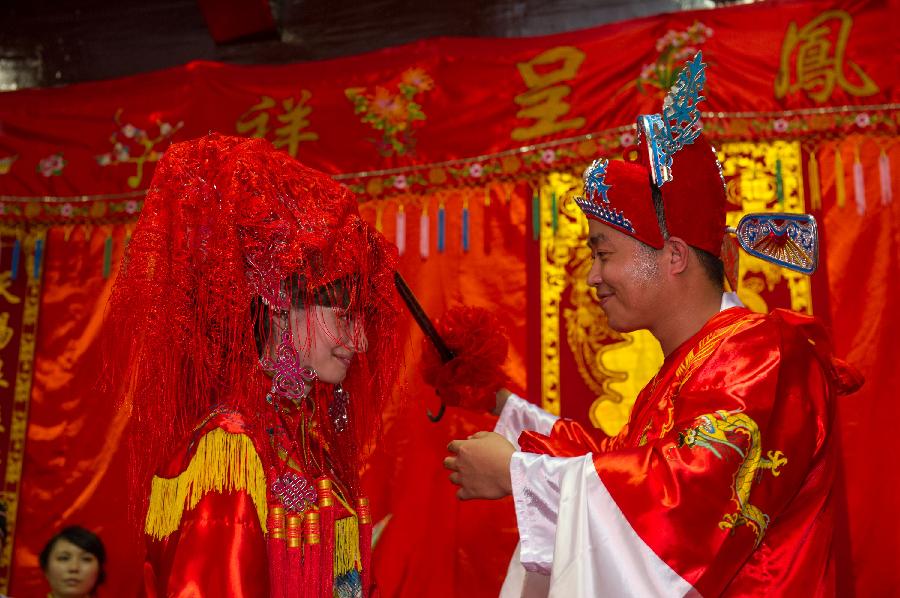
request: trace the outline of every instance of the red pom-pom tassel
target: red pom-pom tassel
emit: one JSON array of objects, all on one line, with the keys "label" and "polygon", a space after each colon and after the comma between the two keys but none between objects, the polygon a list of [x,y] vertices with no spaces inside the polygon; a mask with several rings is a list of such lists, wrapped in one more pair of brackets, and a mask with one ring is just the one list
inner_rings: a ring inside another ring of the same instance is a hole
[{"label": "red pom-pom tassel", "polygon": [[422,374],[425,382],[432,386],[445,404],[476,410],[493,410],[495,403],[495,393],[506,384],[507,378],[502,368],[508,354],[508,342],[505,329],[496,316],[484,308],[460,306],[447,311],[436,325],[439,334],[456,356],[448,362],[442,363],[436,350],[427,339],[422,362]]}]

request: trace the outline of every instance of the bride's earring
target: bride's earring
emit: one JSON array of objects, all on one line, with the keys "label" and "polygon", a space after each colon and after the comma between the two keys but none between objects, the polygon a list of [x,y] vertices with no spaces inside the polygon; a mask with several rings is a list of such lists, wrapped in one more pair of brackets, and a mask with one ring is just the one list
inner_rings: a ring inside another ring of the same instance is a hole
[{"label": "bride's earring", "polygon": [[350,397],[349,393],[339,384],[334,387],[334,394],[333,399],[328,408],[329,415],[331,419],[335,431],[339,433],[343,432],[346,428],[349,422],[348,411]]},{"label": "bride's earring", "polygon": [[301,366],[299,354],[294,345],[291,332],[289,328],[282,332],[281,341],[277,347],[274,360],[267,357],[261,359],[261,364],[264,370],[273,373],[273,383],[267,401],[274,403],[276,398],[290,399],[293,403],[298,403],[309,394],[313,384],[318,378],[317,373],[312,368]]}]

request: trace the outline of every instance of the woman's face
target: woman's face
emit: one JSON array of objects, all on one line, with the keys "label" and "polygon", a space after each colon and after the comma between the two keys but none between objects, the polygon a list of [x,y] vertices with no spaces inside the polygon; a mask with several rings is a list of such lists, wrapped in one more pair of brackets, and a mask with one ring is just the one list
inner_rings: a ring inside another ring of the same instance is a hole
[{"label": "woman's face", "polygon": [[320,380],[327,383],[338,384],[344,380],[356,353],[366,352],[367,340],[362,322],[347,310],[340,307],[313,306],[307,309],[292,308],[290,317],[293,338],[300,357],[301,364],[315,370]]},{"label": "woman's face", "polygon": [[99,573],[99,563],[95,555],[82,549],[64,538],[60,538],[54,544],[50,552],[45,572],[52,594],[54,598],[81,598],[89,595],[96,585]]}]

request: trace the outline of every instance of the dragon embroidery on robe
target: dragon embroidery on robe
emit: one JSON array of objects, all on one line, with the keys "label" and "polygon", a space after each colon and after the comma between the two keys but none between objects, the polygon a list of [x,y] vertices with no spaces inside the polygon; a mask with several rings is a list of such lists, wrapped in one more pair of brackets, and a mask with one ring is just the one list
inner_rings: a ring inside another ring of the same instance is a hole
[{"label": "dragon embroidery on robe", "polygon": [[[720,529],[733,529],[741,525],[747,524],[753,528],[756,534],[756,547],[760,543],[766,531],[770,518],[757,507],[749,502],[753,482],[761,475],[763,470],[769,470],[774,478],[780,474],[780,468],[788,462],[781,450],[768,451],[763,458],[759,429],[755,421],[742,412],[719,410],[714,413],[704,415],[698,418],[696,426],[684,432],[681,436],[681,446],[707,449],[720,459],[724,459],[721,451],[730,450],[735,452],[741,457],[741,463],[735,475],[732,490],[733,498],[738,508],[736,512],[725,515],[719,525]],[[747,439],[742,442],[736,436],[743,435]]]}]

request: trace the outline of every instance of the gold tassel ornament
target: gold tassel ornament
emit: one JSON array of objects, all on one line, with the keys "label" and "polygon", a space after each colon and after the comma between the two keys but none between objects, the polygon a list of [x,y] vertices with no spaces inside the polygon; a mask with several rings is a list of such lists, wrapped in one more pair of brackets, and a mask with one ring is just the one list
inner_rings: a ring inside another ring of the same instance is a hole
[{"label": "gold tassel ornament", "polygon": [[244,434],[233,434],[217,428],[207,433],[199,440],[193,457],[184,471],[174,478],[153,477],[150,498],[144,531],[152,538],[161,540],[178,529],[184,512],[196,507],[200,500],[209,492],[226,493],[241,491],[247,492],[255,505],[260,524],[264,532],[267,528],[268,506],[266,500],[266,479],[263,467],[252,440]]}]

